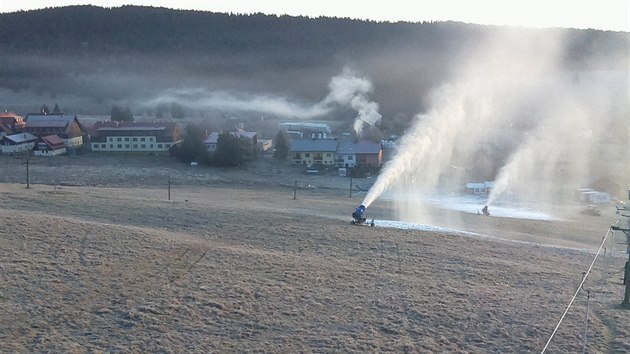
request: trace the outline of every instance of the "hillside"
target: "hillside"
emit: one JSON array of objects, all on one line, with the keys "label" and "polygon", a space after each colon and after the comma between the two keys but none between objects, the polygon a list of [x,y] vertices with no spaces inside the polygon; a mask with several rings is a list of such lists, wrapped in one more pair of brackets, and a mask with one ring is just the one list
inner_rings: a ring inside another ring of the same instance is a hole
[{"label": "hillside", "polygon": [[[625,68],[616,58],[627,56],[628,35],[624,33],[589,30],[554,29],[541,30],[475,25],[449,22],[435,23],[385,23],[333,18],[312,18],[283,16],[226,14],[147,7],[126,6],[110,9],[91,6],[75,6],[14,13],[0,14],[0,58],[3,64],[0,68],[0,95],[2,108],[24,112],[37,110],[43,103],[52,106],[57,100],[66,112],[107,114],[113,103],[127,103],[138,113],[154,110],[156,105],[151,99],[170,90],[199,89],[228,91],[246,95],[259,94],[280,96],[297,103],[317,101],[326,95],[326,88],[331,78],[349,66],[372,81],[374,98],[390,126],[395,119],[405,125],[413,115],[426,108],[425,97],[430,90],[448,78],[452,69],[481,43],[499,32],[515,32],[527,37],[564,36],[563,64],[572,70],[607,70]],[[187,107],[189,114],[195,113],[194,107]]]},{"label": "hillside", "polygon": [[[441,211],[449,231],[350,226],[350,214],[363,196],[348,197],[346,179],[336,187],[322,188],[333,180],[305,175],[317,189],[300,189],[294,201],[292,185],[281,183],[292,175],[261,179],[260,171],[242,171],[230,174],[204,167],[182,169],[178,162],[132,157],[114,165],[110,159],[63,157],[58,160],[32,159],[32,188],[24,189],[22,160],[0,155],[4,173],[0,175],[0,283],[0,305],[5,321],[0,322],[0,339],[3,351],[14,352],[288,352],[534,352],[541,351],[591,261],[603,233],[614,219],[614,210],[608,207],[603,217],[556,222],[482,217],[472,214]],[[626,256],[618,234],[605,255],[600,256],[584,287],[591,291],[587,352],[627,352],[630,347],[627,313],[619,307],[624,292],[619,280]],[[587,301],[583,291],[574,303],[548,350],[554,353],[577,352],[582,348]],[[380,222],[391,218],[395,205],[381,199],[369,209]],[[170,201],[166,193],[166,176],[175,180]],[[73,186],[59,185],[63,180],[73,182]],[[549,247],[529,242],[561,246]]]}]

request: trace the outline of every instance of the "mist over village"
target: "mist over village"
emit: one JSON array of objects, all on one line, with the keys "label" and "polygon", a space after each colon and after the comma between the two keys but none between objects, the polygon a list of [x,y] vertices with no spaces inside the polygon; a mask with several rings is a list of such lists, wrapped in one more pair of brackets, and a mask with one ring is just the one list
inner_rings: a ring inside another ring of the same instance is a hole
[{"label": "mist over village", "polygon": [[629,37],[627,32],[581,29],[478,25],[452,21],[384,22],[344,18],[207,12],[127,5],[109,8],[89,5],[0,13],[0,250],[0,305],[6,315],[0,323],[0,339],[6,352],[546,352],[627,352],[630,348],[628,254],[630,206]]}]

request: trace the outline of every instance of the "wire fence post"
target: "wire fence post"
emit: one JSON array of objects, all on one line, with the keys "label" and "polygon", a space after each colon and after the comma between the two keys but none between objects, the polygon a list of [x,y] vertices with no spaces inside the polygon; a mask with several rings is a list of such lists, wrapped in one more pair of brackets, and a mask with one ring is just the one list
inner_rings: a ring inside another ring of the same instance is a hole
[{"label": "wire fence post", "polygon": [[588,323],[589,317],[590,296],[590,290],[586,290],[587,292],[587,297],[586,316],[584,334],[584,340],[583,349],[582,353],[584,354],[586,352],[587,340]]},{"label": "wire fence post", "polygon": [[26,161],[26,187],[27,189],[30,188],[30,179],[29,170],[29,166],[30,150],[27,150]]},{"label": "wire fence post", "polygon": [[353,182],[353,178],[351,175],[350,180],[349,196],[351,199],[352,195],[352,188]]},{"label": "wire fence post", "polygon": [[171,179],[169,175],[168,180],[168,199],[170,202],[171,198]]}]

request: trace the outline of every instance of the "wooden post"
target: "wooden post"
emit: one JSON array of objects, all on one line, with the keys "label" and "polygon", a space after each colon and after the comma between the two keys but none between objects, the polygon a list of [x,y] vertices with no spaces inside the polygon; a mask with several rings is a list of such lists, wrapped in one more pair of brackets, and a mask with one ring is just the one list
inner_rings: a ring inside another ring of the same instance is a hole
[{"label": "wooden post", "polygon": [[352,197],[352,193],[353,179],[351,175],[350,182],[349,195],[350,199]]},{"label": "wooden post", "polygon": [[168,199],[170,202],[171,198],[171,180],[169,175],[168,180]]},{"label": "wooden post", "polygon": [[297,198],[297,185],[298,181],[296,180],[295,179],[294,186],[293,200],[296,200]]},{"label": "wooden post", "polygon": [[613,230],[622,231],[626,236],[626,242],[628,242],[628,247],[627,251],[628,255],[628,260],[625,264],[624,271],[623,283],[625,287],[624,298],[622,302],[622,307],[626,308],[630,308],[630,248],[630,230],[629,225],[625,228],[617,226],[612,226],[611,229]]},{"label": "wooden post", "polygon": [[26,187],[27,189],[30,188],[30,179],[29,170],[29,166],[30,150],[27,150],[26,163],[26,183],[27,183]]},{"label": "wooden post", "polygon": [[627,278],[630,274],[630,260],[625,264],[624,277],[624,282],[625,288],[624,299],[622,303],[622,306],[627,308],[630,307],[630,279]]}]

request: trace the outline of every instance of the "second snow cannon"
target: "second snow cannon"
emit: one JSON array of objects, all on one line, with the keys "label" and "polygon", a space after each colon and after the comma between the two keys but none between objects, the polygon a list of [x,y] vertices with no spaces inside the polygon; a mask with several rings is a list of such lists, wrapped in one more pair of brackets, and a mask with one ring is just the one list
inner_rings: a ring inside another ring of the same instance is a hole
[{"label": "second snow cannon", "polygon": [[[366,213],[366,207],[363,205],[359,205],[352,214],[353,220],[350,222],[354,225],[359,224],[366,224],[368,223]],[[374,227],[375,226],[373,218],[370,223],[369,221],[370,226]]]}]

